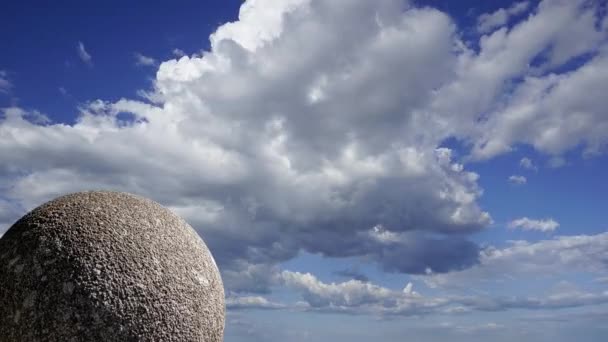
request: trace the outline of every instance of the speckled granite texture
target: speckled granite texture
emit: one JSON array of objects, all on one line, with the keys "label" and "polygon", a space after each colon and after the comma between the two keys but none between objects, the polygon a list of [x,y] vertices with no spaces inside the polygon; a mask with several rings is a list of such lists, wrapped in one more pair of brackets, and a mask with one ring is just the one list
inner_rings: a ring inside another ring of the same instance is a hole
[{"label": "speckled granite texture", "polygon": [[207,247],[198,235],[185,221],[153,201],[126,193],[110,192],[85,192],[63,196],[36,208],[13,225],[0,240],[0,342],[67,341],[194,341],[214,342],[223,340],[225,307],[223,287],[218,269]]}]

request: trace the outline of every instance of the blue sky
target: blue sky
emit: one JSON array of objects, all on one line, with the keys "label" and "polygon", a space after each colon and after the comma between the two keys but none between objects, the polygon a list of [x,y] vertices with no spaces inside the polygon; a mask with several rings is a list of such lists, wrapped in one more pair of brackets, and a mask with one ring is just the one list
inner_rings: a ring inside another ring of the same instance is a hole
[{"label": "blue sky", "polygon": [[221,269],[227,296],[226,341],[438,341],[569,341],[584,336],[584,341],[605,341],[608,333],[608,242],[607,203],[608,81],[608,25],[606,1],[404,1],[249,0],[241,1],[118,2],[45,4],[33,2],[11,3],[0,14],[0,223],[0,234],[29,209],[64,193],[95,189],[128,191],[152,198],[185,217],[207,242]]}]

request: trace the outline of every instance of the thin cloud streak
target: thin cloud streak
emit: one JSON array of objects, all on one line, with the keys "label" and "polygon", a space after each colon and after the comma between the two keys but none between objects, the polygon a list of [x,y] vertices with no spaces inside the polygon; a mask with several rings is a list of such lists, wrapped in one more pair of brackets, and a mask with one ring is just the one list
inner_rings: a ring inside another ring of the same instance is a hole
[{"label": "thin cloud streak", "polygon": [[77,45],[77,53],[82,62],[89,66],[93,66],[92,57],[87,51],[83,43],[79,41]]}]

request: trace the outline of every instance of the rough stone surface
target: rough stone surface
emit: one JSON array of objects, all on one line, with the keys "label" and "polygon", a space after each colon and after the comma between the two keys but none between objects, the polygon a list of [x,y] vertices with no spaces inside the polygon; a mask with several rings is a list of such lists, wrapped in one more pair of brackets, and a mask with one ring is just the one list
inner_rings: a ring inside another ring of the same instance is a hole
[{"label": "rough stone surface", "polygon": [[214,342],[223,340],[225,306],[223,285],[216,265],[207,247],[197,234],[185,221],[153,201],[129,194],[114,192],[85,192],[63,196],[38,207],[15,223],[0,240],[0,341],[197,341]]}]

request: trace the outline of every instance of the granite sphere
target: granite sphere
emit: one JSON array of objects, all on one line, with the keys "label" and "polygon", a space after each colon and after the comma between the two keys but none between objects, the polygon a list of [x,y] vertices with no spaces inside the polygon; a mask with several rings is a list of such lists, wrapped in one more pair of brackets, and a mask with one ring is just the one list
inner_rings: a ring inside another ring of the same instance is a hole
[{"label": "granite sphere", "polygon": [[225,310],[223,285],[218,269],[210,252],[201,238],[184,220],[153,201],[127,193],[98,191],[77,193],[60,197],[35,209],[16,222],[0,239],[0,342],[63,341],[191,341],[218,342],[223,340]]}]

